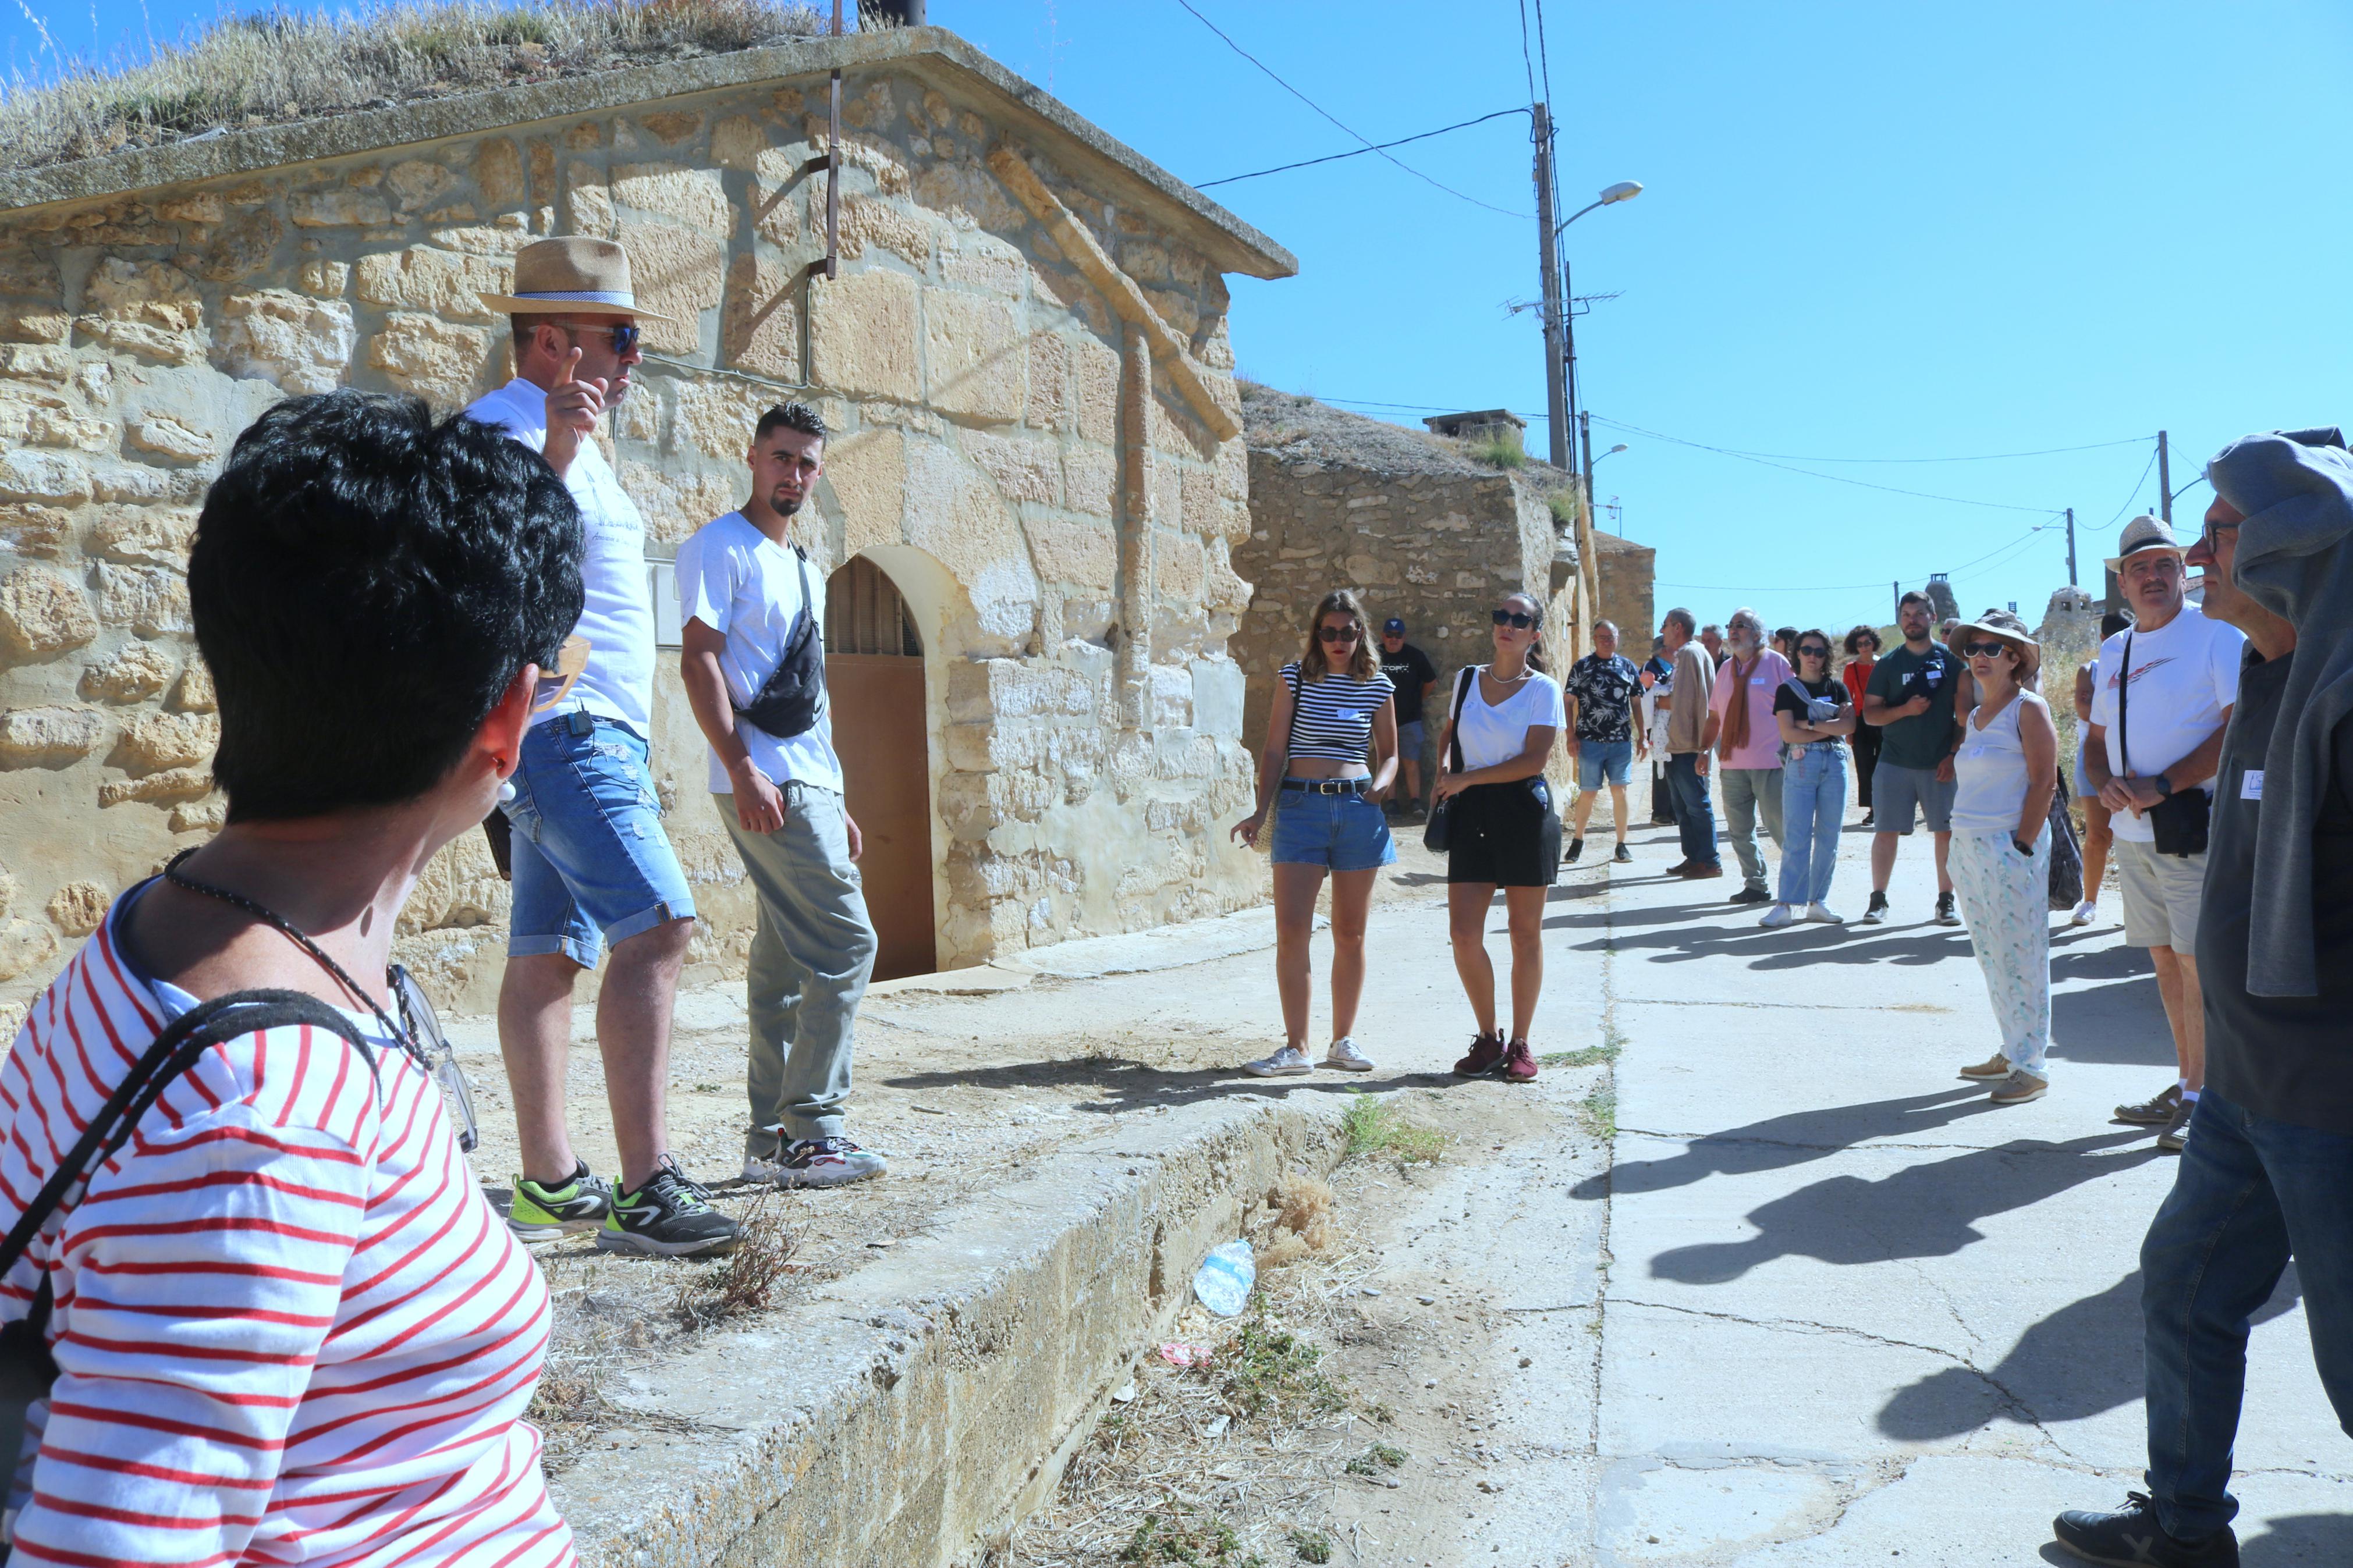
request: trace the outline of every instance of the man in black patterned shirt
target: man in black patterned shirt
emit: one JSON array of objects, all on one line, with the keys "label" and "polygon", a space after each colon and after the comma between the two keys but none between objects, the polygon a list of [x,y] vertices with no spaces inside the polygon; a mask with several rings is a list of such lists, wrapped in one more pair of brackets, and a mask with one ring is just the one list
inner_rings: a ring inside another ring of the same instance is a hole
[{"label": "man in black patterned shirt", "polygon": [[1563,684],[1568,719],[1577,747],[1579,791],[1574,809],[1574,829],[1565,860],[1573,864],[1581,857],[1586,831],[1599,790],[1606,781],[1612,799],[1616,841],[1613,860],[1630,864],[1632,858],[1627,846],[1629,769],[1638,752],[1647,755],[1647,738],[1635,724],[1632,709],[1641,689],[1637,666],[1618,651],[1619,634],[1614,623],[1603,619],[1594,625],[1594,651],[1574,662]]}]

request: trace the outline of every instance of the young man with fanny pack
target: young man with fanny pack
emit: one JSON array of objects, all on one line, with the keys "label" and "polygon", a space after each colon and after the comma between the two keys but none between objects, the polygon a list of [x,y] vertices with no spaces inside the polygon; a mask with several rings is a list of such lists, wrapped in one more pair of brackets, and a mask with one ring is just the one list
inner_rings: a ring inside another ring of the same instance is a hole
[{"label": "young man with fanny pack", "polygon": [[679,549],[675,570],[683,626],[681,679],[710,749],[710,789],[757,896],[757,924],[748,956],[750,1128],[743,1176],[790,1188],[839,1185],[884,1174],[885,1162],[844,1137],[844,1109],[851,1085],[852,1025],[878,951],[858,868],[860,832],[847,811],[824,683],[823,574],[790,540],[792,523],[821,473],[826,426],[812,408],[795,401],[771,409],[759,420],[748,456],[754,486],[744,507],[707,523]]}]

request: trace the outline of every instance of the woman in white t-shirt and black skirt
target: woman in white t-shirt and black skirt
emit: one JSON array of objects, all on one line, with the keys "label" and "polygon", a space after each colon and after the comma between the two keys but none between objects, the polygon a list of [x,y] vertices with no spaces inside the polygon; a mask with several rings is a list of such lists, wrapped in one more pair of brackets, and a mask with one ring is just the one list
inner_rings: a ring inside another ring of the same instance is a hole
[{"label": "woman in white t-shirt and black skirt", "polygon": [[[1457,675],[1440,753],[1443,765],[1435,794],[1448,804],[1449,897],[1453,958],[1476,1018],[1477,1031],[1469,1054],[1453,1067],[1457,1076],[1532,1080],[1538,1071],[1528,1040],[1542,983],[1542,916],[1560,857],[1561,824],[1543,773],[1566,719],[1562,688],[1541,669],[1542,605],[1526,592],[1506,596],[1493,614],[1493,661]],[[1513,961],[1511,1035],[1496,1028],[1493,968],[1484,947],[1484,929],[1496,889],[1504,889]]]}]

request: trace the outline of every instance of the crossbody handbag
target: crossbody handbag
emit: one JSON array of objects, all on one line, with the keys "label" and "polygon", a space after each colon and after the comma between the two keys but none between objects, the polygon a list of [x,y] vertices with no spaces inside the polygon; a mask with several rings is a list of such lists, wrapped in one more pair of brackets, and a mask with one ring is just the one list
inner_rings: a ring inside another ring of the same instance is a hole
[{"label": "crossbody handbag", "polygon": [[[2208,850],[2211,799],[2204,788],[2194,786],[2175,790],[2144,813],[2151,826],[2157,854],[2187,858]],[[2130,657],[2132,633],[2126,632],[2121,668],[2117,675],[2119,749],[2126,776],[2132,776],[2128,735],[2128,697],[2132,668]]]},{"label": "crossbody handbag", "polygon": [[[14,1268],[78,1184],[86,1185],[89,1172],[116,1155],[164,1090],[215,1046],[259,1031],[301,1023],[333,1034],[352,1044],[373,1065],[373,1052],[348,1018],[324,1002],[307,994],[275,989],[237,992],[200,1004],[166,1026],[113,1091],[0,1243],[0,1279]],[[53,1306],[52,1281],[45,1269],[26,1315],[0,1326],[0,1459],[12,1472],[22,1452],[30,1406],[48,1396],[58,1373],[46,1335]]]},{"label": "crossbody handbag", "polygon": [[818,631],[806,553],[795,547],[802,594],[801,612],[779,663],[751,702],[735,707],[738,717],[778,740],[796,737],[812,729],[824,710],[827,691],[823,651]]},{"label": "crossbody handbag", "polygon": [[[1259,854],[1271,854],[1276,820],[1280,813],[1283,791],[1279,778],[1262,816],[1257,834],[1248,841],[1250,848]],[[1286,732],[1285,748],[1286,766],[1292,742],[1295,735],[1300,690],[1294,673],[1280,672],[1280,676],[1293,697],[1293,708]]]},{"label": "crossbody handbag", "polygon": [[[1448,771],[1458,773],[1466,771],[1464,755],[1460,738],[1460,725],[1468,693],[1478,675],[1480,667],[1469,667],[1458,673],[1456,692],[1448,731],[1450,744]],[[1437,801],[1430,809],[1424,831],[1424,847],[1432,853],[1442,854],[1448,852],[1451,831],[1451,807],[1455,797],[1449,796]]]}]

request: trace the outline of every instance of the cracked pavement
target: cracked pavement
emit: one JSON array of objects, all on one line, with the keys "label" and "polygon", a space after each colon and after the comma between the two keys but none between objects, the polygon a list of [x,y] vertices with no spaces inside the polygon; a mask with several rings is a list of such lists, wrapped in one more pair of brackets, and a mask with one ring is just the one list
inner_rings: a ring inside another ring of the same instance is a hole
[{"label": "cracked pavement", "polygon": [[[2049,1545],[2049,1519],[2063,1507],[2111,1506],[2142,1482],[2137,1248],[2174,1169],[2146,1131],[2111,1124],[2110,1108],[2149,1094],[2171,1073],[2171,1050],[2147,958],[2122,946],[2113,891],[2102,924],[2055,933],[2052,1092],[2033,1105],[1997,1110],[1955,1073],[2000,1044],[1966,932],[1929,923],[1934,888],[1925,833],[1905,842],[1885,926],[1759,930],[1755,909],[1724,903],[1737,879],[1686,884],[1657,874],[1680,856],[1672,829],[1635,832],[1636,865],[1576,867],[1546,921],[1555,965],[1549,1016],[1589,1005],[1559,984],[1598,990],[1599,1032],[1620,1038],[1611,1166],[1568,1189],[1600,1261],[1588,1521],[1563,1520],[1558,1562],[1605,1564],[1993,1564],[2068,1561]],[[2239,1455],[2240,1538],[2248,1568],[2353,1563],[2353,1450],[2318,1386],[2292,1271],[2253,1327]],[[1858,916],[1868,895],[1867,834],[1849,828],[1831,905]]]}]

